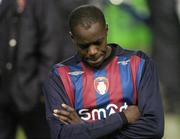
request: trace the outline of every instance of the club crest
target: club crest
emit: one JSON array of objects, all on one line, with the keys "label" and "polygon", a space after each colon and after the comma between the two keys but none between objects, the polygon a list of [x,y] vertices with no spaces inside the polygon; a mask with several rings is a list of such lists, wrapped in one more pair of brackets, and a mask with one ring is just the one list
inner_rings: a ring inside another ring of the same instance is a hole
[{"label": "club crest", "polygon": [[107,94],[107,92],[109,88],[109,83],[107,78],[105,77],[97,77],[94,81],[94,87],[96,91],[97,92],[102,95],[104,95],[106,92]]}]

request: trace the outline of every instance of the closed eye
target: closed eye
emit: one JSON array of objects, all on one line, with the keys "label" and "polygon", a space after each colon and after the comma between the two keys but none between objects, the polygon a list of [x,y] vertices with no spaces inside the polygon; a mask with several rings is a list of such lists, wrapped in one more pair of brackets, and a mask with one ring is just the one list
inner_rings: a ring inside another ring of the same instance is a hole
[{"label": "closed eye", "polygon": [[78,46],[82,49],[87,49],[89,46],[89,44],[79,44]]}]

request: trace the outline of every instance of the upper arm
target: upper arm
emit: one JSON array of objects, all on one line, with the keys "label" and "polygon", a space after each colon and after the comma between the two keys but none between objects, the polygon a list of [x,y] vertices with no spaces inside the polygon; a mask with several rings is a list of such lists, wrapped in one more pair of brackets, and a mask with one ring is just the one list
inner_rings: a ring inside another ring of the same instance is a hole
[{"label": "upper arm", "polygon": [[162,102],[159,89],[159,81],[156,69],[154,65],[150,59],[146,57],[146,61],[145,64],[143,68],[143,71],[140,82],[140,85],[138,89],[138,106],[141,113],[141,116],[139,120],[133,124],[132,125],[128,125],[122,132],[122,134],[126,135],[127,137],[136,138],[160,138],[163,136],[164,124],[164,116]]}]

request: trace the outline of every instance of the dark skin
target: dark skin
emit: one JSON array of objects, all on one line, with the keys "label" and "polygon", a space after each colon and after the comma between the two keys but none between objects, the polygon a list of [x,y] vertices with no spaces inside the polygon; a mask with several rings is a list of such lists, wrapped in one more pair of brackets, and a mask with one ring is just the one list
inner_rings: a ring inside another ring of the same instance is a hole
[{"label": "dark skin", "polygon": [[[94,67],[98,67],[102,64],[104,60],[110,56],[112,49],[112,48],[107,45],[107,37],[108,27],[106,24],[105,28],[101,23],[97,22],[92,24],[90,24],[92,25],[88,28],[83,27],[82,25],[78,25],[74,27],[73,32],[70,32],[71,37],[76,46],[78,51],[82,58],[84,62],[86,62],[89,66]],[[83,120],[79,117],[74,108],[71,107],[65,104],[62,104],[62,108],[60,109],[56,109],[53,111],[53,115],[59,119],[62,123],[67,124],[72,124],[83,123]],[[140,115],[140,113],[138,109],[138,107],[133,105],[134,106],[128,106],[128,108],[127,109],[123,111],[127,119],[129,124],[131,124],[135,122],[139,119]]]},{"label": "dark skin", "polygon": [[107,38],[108,26],[102,26],[99,22],[92,24],[88,29],[80,25],[75,26],[73,32],[70,32],[71,37],[79,53],[84,61],[92,67],[97,67],[101,65],[105,59],[109,57],[111,53],[111,46],[110,48],[107,44]]},{"label": "dark skin", "polygon": [[57,117],[62,123],[67,124],[72,124],[81,123],[83,122],[74,109],[74,108],[71,107],[65,104],[62,104],[62,109],[56,109],[53,111],[53,115]]}]

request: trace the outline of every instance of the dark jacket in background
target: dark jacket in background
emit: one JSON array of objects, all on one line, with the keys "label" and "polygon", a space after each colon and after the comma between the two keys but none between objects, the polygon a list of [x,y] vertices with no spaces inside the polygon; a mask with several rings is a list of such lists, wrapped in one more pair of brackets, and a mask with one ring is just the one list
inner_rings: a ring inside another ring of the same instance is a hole
[{"label": "dark jacket in background", "polygon": [[53,1],[49,0],[26,0],[26,6],[23,13],[19,13],[16,3],[16,0],[2,0],[0,7],[0,138],[5,139],[9,139],[14,138],[17,127],[19,124],[24,129],[27,139],[40,138],[46,139],[50,138],[49,134],[49,130],[45,119],[45,115],[44,104],[42,100],[42,94],[41,85],[46,77],[50,67],[57,61],[59,61],[58,56],[61,49],[60,45],[61,39],[60,35],[61,31],[59,27],[61,23]]},{"label": "dark jacket in background", "polygon": [[61,34],[59,27],[62,24],[57,16],[57,13],[52,2],[48,0],[29,0],[27,4],[27,9],[24,13],[22,17],[22,23],[19,42],[19,46],[16,66],[17,66],[16,76],[13,79],[13,83],[12,87],[14,91],[12,91],[12,96],[13,94],[14,99],[20,110],[26,111],[34,107],[38,103],[41,92],[41,84],[44,80],[49,70],[50,66],[58,60],[58,56],[61,48],[60,47],[61,37],[58,36]]},{"label": "dark jacket in background", "polygon": [[44,80],[49,70],[50,66],[58,61],[62,61],[64,59],[69,57],[76,52],[73,46],[72,41],[69,35],[68,20],[68,15],[73,9],[81,4],[87,4],[89,1],[80,0],[76,0],[76,2],[72,1],[62,0],[55,1],[55,3],[49,0],[29,0],[27,4],[29,6],[27,7],[29,12],[25,12],[22,19],[22,24],[19,43],[19,47],[24,49],[19,49],[19,54],[17,57],[18,60],[17,67],[18,68],[17,73],[18,76],[14,77],[14,81],[13,88],[13,93],[14,99],[20,110],[25,111],[32,108],[39,100],[39,98],[41,91],[41,84]]},{"label": "dark jacket in background", "polygon": [[10,102],[10,97],[8,96],[11,96],[10,92],[12,76],[13,77],[15,73],[16,75],[15,71],[16,59],[17,54],[18,38],[19,34],[20,18],[20,13],[18,13],[17,8],[16,1],[12,0],[3,0],[0,5],[0,106],[5,105],[9,100]]},{"label": "dark jacket in background", "polygon": [[[32,109],[39,101],[41,92],[41,83],[45,78],[51,65],[55,63],[57,59],[58,55],[60,51],[60,43],[61,37],[58,36],[61,34],[59,27],[61,24],[54,7],[53,3],[48,0],[27,0],[27,6],[22,16],[21,24],[21,28],[18,29],[14,23],[14,27],[11,31],[12,25],[8,25],[12,22],[20,22],[16,19],[10,19],[11,14],[7,13],[7,17],[5,17],[1,23],[1,32],[2,36],[0,41],[1,45],[0,50],[1,54],[0,59],[1,63],[1,77],[3,81],[2,90],[3,95],[10,95],[20,111],[28,111]],[[11,39],[15,39],[17,43],[13,46],[9,45]],[[4,0],[1,4],[11,2],[7,0]],[[2,11],[3,16],[5,16]],[[16,25],[20,25],[19,23]]]},{"label": "dark jacket in background", "polygon": [[180,98],[180,92],[179,94],[180,86],[180,38],[180,23],[178,19],[178,14],[176,11],[177,1],[175,0],[148,0],[149,5],[151,13],[151,17],[152,25],[151,25],[153,33],[153,41],[152,52],[152,56],[155,60],[156,61],[160,77],[161,82],[163,87],[163,94],[165,95],[167,111],[169,112],[176,113],[180,113],[180,109],[178,107],[180,104],[179,100]]},{"label": "dark jacket in background", "polygon": [[27,137],[31,139],[42,138],[44,139],[49,138],[47,124],[46,125],[44,105],[42,95],[41,84],[45,79],[51,66],[52,65],[72,55],[76,51],[69,45],[72,45],[72,41],[69,36],[68,22],[68,18],[67,15],[77,6],[82,3],[87,3],[87,1],[81,0],[74,1],[64,0],[63,1],[59,0],[55,1],[49,0],[26,0],[26,6],[23,13],[19,13],[16,4],[16,0],[2,0],[0,7],[0,138],[8,138],[9,139],[14,137],[17,125],[21,125],[24,130]]}]

